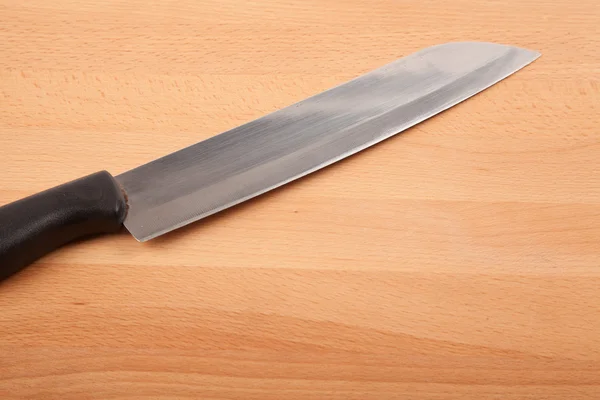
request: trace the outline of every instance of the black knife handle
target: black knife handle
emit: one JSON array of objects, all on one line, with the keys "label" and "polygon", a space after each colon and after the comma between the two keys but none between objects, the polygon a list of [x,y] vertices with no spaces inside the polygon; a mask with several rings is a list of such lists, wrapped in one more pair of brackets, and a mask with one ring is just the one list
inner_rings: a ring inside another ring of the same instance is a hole
[{"label": "black knife handle", "polygon": [[0,208],[0,281],[9,277],[45,255],[70,242],[93,235],[117,232],[122,226],[127,210],[125,196],[113,176],[104,170],[79,179],[50,189],[6,205]]}]

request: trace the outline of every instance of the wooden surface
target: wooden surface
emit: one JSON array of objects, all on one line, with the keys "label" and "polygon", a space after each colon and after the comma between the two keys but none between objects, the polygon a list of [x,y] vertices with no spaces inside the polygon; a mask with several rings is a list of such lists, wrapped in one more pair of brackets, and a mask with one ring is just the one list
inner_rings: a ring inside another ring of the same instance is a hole
[{"label": "wooden surface", "polygon": [[0,286],[0,399],[600,399],[600,6],[597,0],[448,1],[364,0],[0,0],[0,204],[104,168],[116,174],[289,104],[427,46],[455,40],[484,40],[517,45],[541,51],[544,55],[531,66],[463,104],[365,152],[261,198],[144,245],[125,234],[92,240],[60,250]]}]

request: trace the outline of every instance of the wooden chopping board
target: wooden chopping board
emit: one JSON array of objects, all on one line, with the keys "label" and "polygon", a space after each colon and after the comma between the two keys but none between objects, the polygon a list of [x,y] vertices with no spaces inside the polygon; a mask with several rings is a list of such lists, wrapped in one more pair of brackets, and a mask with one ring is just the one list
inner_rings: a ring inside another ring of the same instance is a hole
[{"label": "wooden chopping board", "polygon": [[0,285],[0,399],[18,399],[596,399],[600,397],[600,35],[600,4],[595,0],[452,1],[362,0],[143,0],[0,0],[0,205],[103,168],[118,173],[268,113],[430,45],[459,40],[484,40],[540,50],[542,57],[526,69],[451,110],[369,150],[251,202],[157,240],[142,245],[125,233],[68,246]]}]

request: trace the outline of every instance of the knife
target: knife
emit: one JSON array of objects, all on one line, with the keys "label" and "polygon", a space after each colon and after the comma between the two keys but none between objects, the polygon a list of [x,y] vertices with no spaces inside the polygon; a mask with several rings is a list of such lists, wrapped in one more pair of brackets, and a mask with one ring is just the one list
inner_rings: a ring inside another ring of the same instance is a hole
[{"label": "knife", "polygon": [[94,235],[114,233],[124,227],[141,243],[260,195],[369,147],[427,119],[461,102],[505,78],[534,61],[541,55],[537,52],[516,47],[484,42],[453,42],[426,48],[331,89],[116,176],[106,171],[101,171],[0,207],[0,280],[7,278],[47,254],[68,243]]}]

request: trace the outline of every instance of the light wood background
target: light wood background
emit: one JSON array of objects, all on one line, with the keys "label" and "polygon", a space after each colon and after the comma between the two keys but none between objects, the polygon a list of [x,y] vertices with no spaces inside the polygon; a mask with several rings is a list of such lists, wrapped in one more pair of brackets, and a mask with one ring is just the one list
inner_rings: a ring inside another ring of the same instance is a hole
[{"label": "light wood background", "polygon": [[597,0],[444,1],[372,0],[0,0],[0,205],[103,168],[116,174],[292,103],[427,46],[455,40],[485,40],[540,50],[544,55],[528,68],[442,115],[343,162],[251,202],[147,244],[140,244],[126,234],[96,239],[60,250],[0,285],[0,397],[4,399],[548,399],[599,399],[600,391],[600,4]]}]

